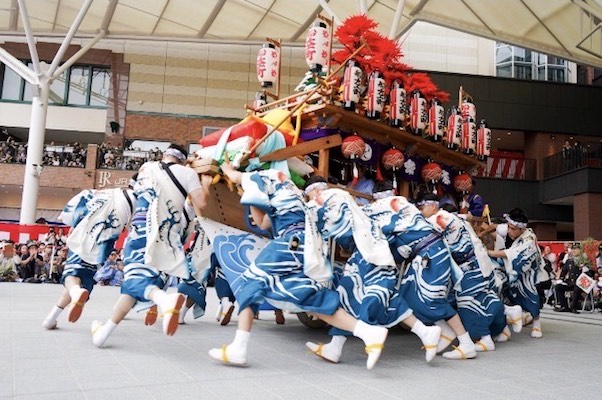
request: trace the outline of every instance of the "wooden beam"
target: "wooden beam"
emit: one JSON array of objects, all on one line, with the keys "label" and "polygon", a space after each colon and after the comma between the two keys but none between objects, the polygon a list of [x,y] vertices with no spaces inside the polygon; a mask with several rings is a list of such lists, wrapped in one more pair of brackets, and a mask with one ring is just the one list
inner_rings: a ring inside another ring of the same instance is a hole
[{"label": "wooden beam", "polygon": [[309,154],[324,149],[340,146],[343,140],[339,134],[329,136],[301,143],[294,146],[290,146],[283,149],[277,150],[267,155],[259,158],[261,162],[275,161],[284,160],[291,157]]}]

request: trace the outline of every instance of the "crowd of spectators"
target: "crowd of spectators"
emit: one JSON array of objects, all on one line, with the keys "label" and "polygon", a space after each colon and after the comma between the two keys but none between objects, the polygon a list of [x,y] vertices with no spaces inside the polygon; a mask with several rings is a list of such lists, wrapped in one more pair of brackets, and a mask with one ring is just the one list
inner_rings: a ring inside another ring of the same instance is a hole
[{"label": "crowd of spectators", "polygon": [[130,170],[138,170],[146,161],[160,161],[163,156],[163,152],[157,147],[151,150],[146,151],[130,146],[124,149],[120,147],[115,147],[103,142],[99,147],[98,154],[98,167],[105,169]]},{"label": "crowd of spectators", "polygon": [[[67,260],[68,250],[66,243],[66,237],[63,229],[56,229],[52,227],[42,240],[31,240],[25,243],[15,243],[9,240],[0,240],[0,282],[54,283],[59,283]],[[101,268],[100,267],[95,277],[99,284],[119,286],[123,278],[123,264],[121,254],[115,249]]]},{"label": "crowd of spectators", "polygon": [[[86,147],[76,142],[72,144],[58,145],[52,142],[45,146],[43,156],[43,165],[48,166],[71,167],[85,167],[87,151]],[[0,142],[0,163],[25,164],[27,155],[27,143],[15,141],[10,135],[5,142]]]}]

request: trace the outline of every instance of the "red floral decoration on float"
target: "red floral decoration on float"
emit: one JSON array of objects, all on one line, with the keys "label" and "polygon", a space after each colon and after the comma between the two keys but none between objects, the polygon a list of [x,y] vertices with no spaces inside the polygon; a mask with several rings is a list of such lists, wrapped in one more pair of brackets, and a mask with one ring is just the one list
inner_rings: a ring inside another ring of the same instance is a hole
[{"label": "red floral decoration on float", "polygon": [[[349,136],[343,140],[341,147],[342,154],[347,158],[354,160],[361,157],[364,153],[366,149],[366,143],[359,135],[353,135]],[[357,184],[359,177],[359,173],[357,167],[354,161],[353,166],[353,178],[352,185]]]}]

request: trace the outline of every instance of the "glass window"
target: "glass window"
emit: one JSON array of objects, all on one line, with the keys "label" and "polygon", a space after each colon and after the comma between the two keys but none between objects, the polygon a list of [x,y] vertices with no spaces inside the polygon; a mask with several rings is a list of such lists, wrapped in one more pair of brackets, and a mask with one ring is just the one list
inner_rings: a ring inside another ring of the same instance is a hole
[{"label": "glass window", "polygon": [[188,153],[191,154],[201,149],[202,147],[200,144],[196,143],[190,143],[188,147]]},{"label": "glass window", "polygon": [[[23,98],[23,101],[30,102],[32,101],[33,95],[33,86],[27,82],[25,80],[24,82],[25,86]],[[33,69],[33,63],[30,62],[27,64],[28,68]]]},{"label": "glass window", "polygon": [[546,67],[544,66],[540,66],[539,68],[538,66],[538,70],[537,79],[540,80],[546,80]]},{"label": "glass window", "polygon": [[525,79],[529,80],[532,79],[532,66],[530,65],[515,65],[514,70],[514,78],[521,79]]},{"label": "glass window", "polygon": [[512,77],[512,73],[511,64],[507,64],[509,65],[502,66],[498,65],[496,68],[496,73],[498,77]]},{"label": "glass window", "polygon": [[88,96],[89,88],[89,81],[90,67],[77,67],[72,67],[70,77],[68,99],[68,104],[77,105],[87,105]]},{"label": "glass window", "polygon": [[521,48],[517,47],[514,47],[514,59],[515,61],[524,62],[531,62],[532,60],[532,54],[531,50]]},{"label": "glass window", "polygon": [[58,77],[51,83],[49,97],[50,103],[57,104],[64,104],[65,100],[65,93],[67,72],[65,71],[62,75]]},{"label": "glass window", "polygon": [[106,106],[108,98],[109,92],[111,75],[110,71],[104,68],[93,68],[90,98],[90,106]]},{"label": "glass window", "polygon": [[501,45],[497,47],[496,52],[496,63],[503,63],[512,61],[512,48],[509,46],[505,45]]},{"label": "glass window", "polygon": [[4,70],[2,86],[2,93],[1,98],[7,100],[20,100],[21,94],[21,84],[22,80],[20,76],[11,69],[6,66],[2,69]]},{"label": "glass window", "polygon": [[550,81],[561,82],[565,82],[565,69],[564,67],[560,67],[548,66],[548,80]]}]

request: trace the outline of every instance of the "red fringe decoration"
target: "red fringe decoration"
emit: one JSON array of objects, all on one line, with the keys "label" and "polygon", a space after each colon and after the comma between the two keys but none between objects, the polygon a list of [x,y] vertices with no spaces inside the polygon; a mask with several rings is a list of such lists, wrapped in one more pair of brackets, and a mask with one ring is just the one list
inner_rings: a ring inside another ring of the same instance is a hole
[{"label": "red fringe decoration", "polygon": [[384,36],[377,31],[378,24],[373,20],[362,14],[349,17],[336,29],[335,36],[344,48],[333,53],[332,58],[334,63],[341,64],[361,45],[363,39],[369,47],[363,49],[355,56],[365,73],[369,74],[376,69],[383,73],[388,92],[391,82],[395,79],[401,79],[408,94],[414,90],[420,90],[427,100],[438,99],[442,102],[448,102],[450,97],[449,93],[439,90],[426,73],[414,73],[408,75],[411,67],[401,62],[403,55],[401,48],[397,42]]}]

